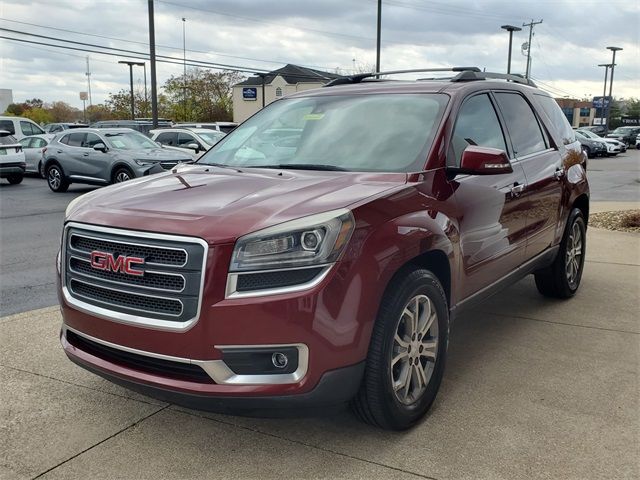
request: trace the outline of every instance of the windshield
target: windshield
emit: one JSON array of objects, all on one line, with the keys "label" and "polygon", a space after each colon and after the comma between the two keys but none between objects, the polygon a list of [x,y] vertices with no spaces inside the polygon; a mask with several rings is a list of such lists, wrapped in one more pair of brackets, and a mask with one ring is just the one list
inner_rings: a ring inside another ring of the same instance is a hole
[{"label": "windshield", "polygon": [[110,147],[121,150],[138,150],[159,148],[159,145],[141,133],[133,132],[124,132],[122,133],[106,133],[105,136],[106,137]]},{"label": "windshield", "polygon": [[596,139],[601,139],[601,137],[590,131],[586,130],[580,130],[577,132],[589,138]]},{"label": "windshield", "polygon": [[275,102],[242,124],[207,152],[197,163],[250,167],[293,168],[336,170],[404,172],[423,170],[430,147],[449,96],[441,94],[379,94],[375,95],[341,95],[286,99]]},{"label": "windshield", "polygon": [[629,131],[632,130],[633,127],[617,127],[613,132],[613,133],[618,134],[625,134]]},{"label": "windshield", "polygon": [[0,145],[12,145],[17,144],[17,140],[11,135],[3,133],[0,133]]},{"label": "windshield", "polygon": [[221,139],[226,136],[226,134],[222,132],[198,132],[198,135],[210,145],[212,145],[216,143]]}]

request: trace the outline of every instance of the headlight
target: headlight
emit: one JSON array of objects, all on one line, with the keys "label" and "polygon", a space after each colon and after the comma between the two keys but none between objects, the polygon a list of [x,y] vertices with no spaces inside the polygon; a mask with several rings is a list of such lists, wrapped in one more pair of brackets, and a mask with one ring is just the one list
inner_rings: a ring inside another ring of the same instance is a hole
[{"label": "headlight", "polygon": [[355,223],[352,213],[345,209],[341,209],[320,214],[304,217],[246,235],[237,240],[233,253],[230,265],[230,271],[249,271],[319,265],[335,262],[344,250],[353,231]]},{"label": "headlight", "polygon": [[157,163],[154,161],[150,161],[135,159],[135,163],[140,166],[149,166],[155,164],[153,163]]}]

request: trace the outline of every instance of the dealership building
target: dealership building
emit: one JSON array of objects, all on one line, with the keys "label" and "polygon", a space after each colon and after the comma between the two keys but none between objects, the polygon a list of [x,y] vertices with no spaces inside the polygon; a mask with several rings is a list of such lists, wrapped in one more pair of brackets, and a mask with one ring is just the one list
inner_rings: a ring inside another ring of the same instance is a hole
[{"label": "dealership building", "polygon": [[253,76],[233,86],[233,121],[242,122],[265,106],[279,98],[296,92],[318,88],[341,75],[290,64],[281,68],[267,73]]}]

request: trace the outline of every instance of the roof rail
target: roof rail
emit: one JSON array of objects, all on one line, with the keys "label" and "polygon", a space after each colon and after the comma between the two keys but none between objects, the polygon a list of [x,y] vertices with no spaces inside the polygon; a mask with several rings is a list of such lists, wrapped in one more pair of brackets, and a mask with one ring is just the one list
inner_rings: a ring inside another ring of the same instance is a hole
[{"label": "roof rail", "polygon": [[411,73],[436,72],[461,72],[461,74],[466,72],[473,73],[482,71],[477,67],[447,67],[445,68],[411,69],[405,70],[400,70],[381,72],[373,72],[339,77],[325,84],[324,87],[329,87],[337,85],[350,84],[354,84],[359,83],[366,78],[377,77],[384,75]]},{"label": "roof rail", "polygon": [[492,72],[470,71],[463,71],[450,80],[452,82],[460,82],[493,79],[502,79],[534,87],[538,87],[532,80],[528,79],[521,75],[517,74],[505,74]]}]

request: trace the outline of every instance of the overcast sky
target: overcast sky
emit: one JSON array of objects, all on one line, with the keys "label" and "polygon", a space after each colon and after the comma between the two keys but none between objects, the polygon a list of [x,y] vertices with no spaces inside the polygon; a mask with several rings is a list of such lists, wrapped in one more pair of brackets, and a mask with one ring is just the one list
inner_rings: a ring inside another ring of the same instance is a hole
[{"label": "overcast sky", "polygon": [[[536,28],[532,44],[532,76],[540,86],[557,96],[580,97],[602,95],[604,71],[598,64],[611,62],[611,52],[605,48],[612,45],[624,48],[617,54],[613,94],[617,97],[640,97],[640,0],[439,0],[383,0],[381,65],[383,70],[473,65],[499,72],[506,71],[508,33],[499,27],[505,24],[520,26],[527,21],[544,19]],[[338,68],[348,73],[355,67],[375,65],[376,0],[155,0],[157,54],[183,58],[182,17],[185,17],[187,58],[251,68],[271,70],[292,63],[332,71]],[[0,0],[0,28],[141,52],[148,52],[147,0]],[[85,53],[0,39],[0,88],[11,88],[16,102],[35,97],[50,102],[59,99],[81,108],[78,92],[87,90]],[[93,104],[103,102],[109,93],[129,87],[128,68],[116,62],[127,58],[90,53]],[[528,28],[514,34],[512,72],[524,73],[526,61],[520,46],[527,40]],[[182,72],[182,64],[159,64],[158,83]],[[26,39],[52,44],[60,42],[2,31],[0,36]],[[142,82],[142,68],[136,68],[135,82]]]}]

